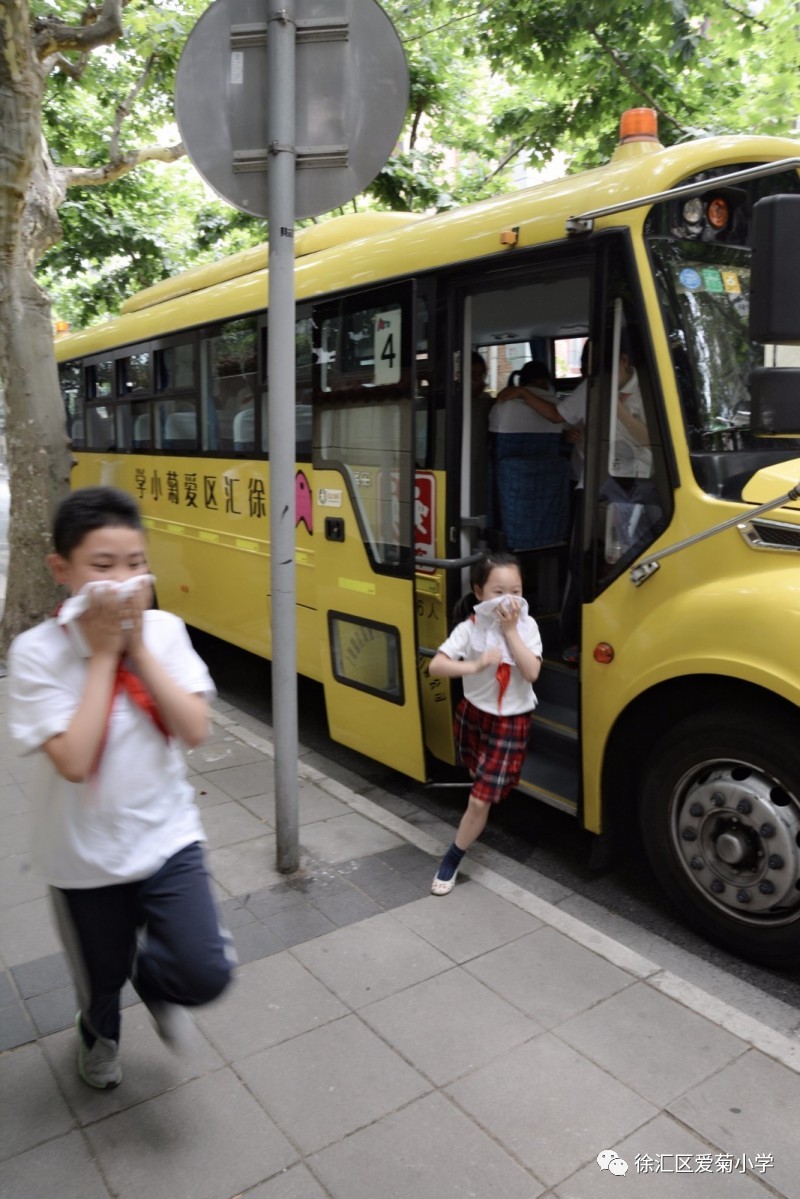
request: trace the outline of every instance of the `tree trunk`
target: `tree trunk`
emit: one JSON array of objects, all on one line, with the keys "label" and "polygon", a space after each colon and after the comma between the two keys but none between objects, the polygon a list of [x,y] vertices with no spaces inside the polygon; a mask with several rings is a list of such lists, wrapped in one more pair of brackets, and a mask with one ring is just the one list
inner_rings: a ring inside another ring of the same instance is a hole
[{"label": "tree trunk", "polygon": [[50,547],[48,526],[56,503],[67,493],[71,457],[65,431],[65,419],[53,351],[53,331],[49,300],[34,280],[33,266],[59,226],[41,145],[41,104],[45,76],[34,54],[30,39],[28,6],[23,0],[4,0],[4,17],[0,27],[0,127],[3,131],[5,166],[0,178],[0,378],[4,384],[10,492],[9,561],[5,610],[0,628],[0,657],[4,657],[11,638],[52,611],[56,592],[43,561]]}]

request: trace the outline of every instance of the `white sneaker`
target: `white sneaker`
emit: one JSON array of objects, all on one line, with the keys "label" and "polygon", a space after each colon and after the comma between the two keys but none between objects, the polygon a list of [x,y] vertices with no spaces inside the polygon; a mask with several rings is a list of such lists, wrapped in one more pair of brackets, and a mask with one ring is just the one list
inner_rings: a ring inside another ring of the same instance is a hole
[{"label": "white sneaker", "polygon": [[90,1049],[86,1044],[81,1031],[80,1012],[76,1017],[76,1026],[79,1040],[78,1059],[78,1068],[80,1076],[87,1085],[97,1089],[112,1089],[122,1082],[122,1070],[119,1058],[118,1042],[98,1036]]},{"label": "white sneaker", "polygon": [[159,1037],[174,1052],[180,1054],[188,1053],[197,1043],[198,1035],[195,1023],[188,1010],[183,1006],[166,1002],[160,1002],[147,1005]]}]

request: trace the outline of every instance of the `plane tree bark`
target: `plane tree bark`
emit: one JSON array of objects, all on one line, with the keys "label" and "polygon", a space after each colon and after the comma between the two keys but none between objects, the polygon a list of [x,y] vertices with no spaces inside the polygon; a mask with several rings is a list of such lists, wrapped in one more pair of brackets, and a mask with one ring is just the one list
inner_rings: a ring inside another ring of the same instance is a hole
[{"label": "plane tree bark", "polygon": [[61,237],[58,210],[70,186],[107,183],[153,158],[171,159],[181,155],[184,148],[151,146],[128,153],[121,150],[120,126],[131,108],[130,101],[119,106],[108,146],[108,162],[86,166],[62,166],[53,163],[42,135],[42,103],[47,80],[55,69],[79,79],[95,49],[115,43],[122,36],[124,0],[105,0],[100,7],[88,7],[75,26],[53,17],[32,18],[27,0],[4,0],[0,32],[0,126],[4,134],[0,155],[0,380],[5,392],[7,451],[10,483],[9,560],[5,610],[0,628],[0,657],[4,657],[11,638],[52,611],[56,594],[43,560],[50,547],[49,526],[53,510],[67,492],[72,459],[53,350],[53,326],[50,301],[33,274],[40,257]]}]

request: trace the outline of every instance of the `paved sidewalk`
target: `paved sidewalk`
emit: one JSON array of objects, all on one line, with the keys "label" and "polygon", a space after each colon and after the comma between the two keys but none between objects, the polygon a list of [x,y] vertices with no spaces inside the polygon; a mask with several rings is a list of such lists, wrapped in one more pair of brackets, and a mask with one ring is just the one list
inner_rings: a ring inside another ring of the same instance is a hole
[{"label": "paved sidewalk", "polygon": [[476,852],[451,897],[436,900],[428,893],[436,861],[450,830],[428,820],[394,815],[299,760],[302,870],[288,880],[275,871],[274,778],[269,730],[220,702],[212,740],[189,756],[208,834],[211,869],[241,959],[235,984],[220,1002],[199,1012],[200,1042],[191,1059],[174,1058],[162,1047],[132,991],[123,1018],[123,1085],[109,1093],[93,1092],[76,1078],[74,996],[41,883],[27,857],[30,762],[13,756],[5,729],[6,685],[0,681],[0,1079],[0,1193],[12,1199],[321,1199],[603,1199],[800,1198],[800,1044],[680,979],[521,885],[511,862]]}]

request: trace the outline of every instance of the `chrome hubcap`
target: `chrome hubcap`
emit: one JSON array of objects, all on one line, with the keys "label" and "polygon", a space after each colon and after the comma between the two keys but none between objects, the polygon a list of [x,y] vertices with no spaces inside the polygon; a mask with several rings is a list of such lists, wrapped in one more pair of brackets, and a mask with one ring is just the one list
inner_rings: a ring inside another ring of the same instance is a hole
[{"label": "chrome hubcap", "polygon": [[800,912],[800,802],[774,779],[746,763],[711,763],[686,775],[676,789],[672,807],[671,834],[680,861],[693,884],[717,906],[737,916],[782,924]]}]

